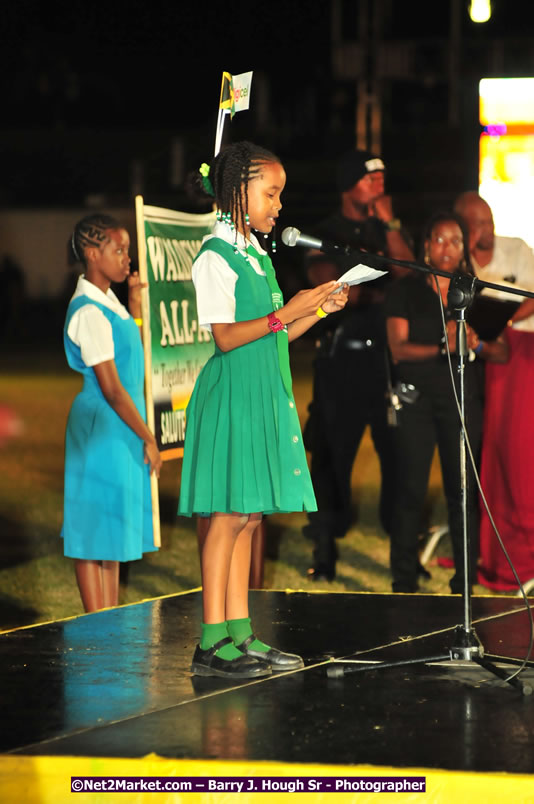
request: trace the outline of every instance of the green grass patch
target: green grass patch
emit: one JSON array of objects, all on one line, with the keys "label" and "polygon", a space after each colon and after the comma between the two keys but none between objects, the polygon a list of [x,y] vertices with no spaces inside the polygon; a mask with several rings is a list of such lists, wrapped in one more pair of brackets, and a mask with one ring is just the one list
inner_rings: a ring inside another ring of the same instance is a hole
[{"label": "green grass patch", "polygon": [[[11,353],[0,357],[0,403],[12,407],[24,423],[23,434],[0,447],[0,630],[76,615],[82,612],[71,560],[63,556],[60,536],[63,499],[63,458],[65,425],[71,402],[81,386],[81,379],[66,367],[63,355],[51,352],[36,359],[34,355]],[[199,587],[200,579],[195,522],[175,516],[178,498],[181,461],[164,462],[160,480],[162,548],[157,552],[121,568],[121,604]],[[323,587],[333,591],[390,592],[389,541],[379,527],[377,515],[379,467],[370,438],[366,432],[353,471],[354,526],[338,544],[340,556],[336,581]],[[265,587],[276,589],[318,589],[317,584],[308,579],[306,572],[311,563],[312,546],[301,531],[307,519],[304,514],[269,516],[267,523],[267,551],[265,567]],[[293,352],[295,396],[303,424],[306,418],[311,394],[311,353],[305,346]],[[428,498],[431,523],[446,522],[439,465],[434,461]],[[431,565],[432,579],[422,585],[422,591],[446,593],[451,571]],[[439,548],[439,554],[450,554],[449,542],[445,538]]]}]

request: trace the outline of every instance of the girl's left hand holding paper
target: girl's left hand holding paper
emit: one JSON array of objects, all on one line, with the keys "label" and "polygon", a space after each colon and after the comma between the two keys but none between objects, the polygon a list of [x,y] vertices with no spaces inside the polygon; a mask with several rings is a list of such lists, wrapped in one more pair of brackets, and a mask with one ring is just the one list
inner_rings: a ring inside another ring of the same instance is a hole
[{"label": "girl's left hand holding paper", "polygon": [[334,313],[342,309],[347,304],[349,287],[347,284],[344,284],[337,288],[334,292],[330,294],[326,300],[321,306],[325,313]]}]

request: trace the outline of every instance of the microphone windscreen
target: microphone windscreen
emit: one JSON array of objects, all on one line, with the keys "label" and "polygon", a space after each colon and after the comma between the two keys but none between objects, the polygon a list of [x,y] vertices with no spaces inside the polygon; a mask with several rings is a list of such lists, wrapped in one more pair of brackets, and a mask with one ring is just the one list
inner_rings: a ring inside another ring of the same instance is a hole
[{"label": "microphone windscreen", "polygon": [[281,237],[283,242],[286,246],[293,247],[296,245],[301,234],[301,232],[295,227],[286,227],[282,232]]}]

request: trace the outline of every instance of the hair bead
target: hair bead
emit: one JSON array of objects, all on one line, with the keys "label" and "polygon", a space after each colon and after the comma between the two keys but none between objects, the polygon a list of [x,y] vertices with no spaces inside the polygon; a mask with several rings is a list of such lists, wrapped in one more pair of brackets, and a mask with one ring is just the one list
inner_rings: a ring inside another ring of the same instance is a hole
[{"label": "hair bead", "polygon": [[209,177],[214,189],[217,206],[221,213],[220,220],[244,232],[250,224],[250,217],[248,213],[248,186],[251,181],[260,175],[263,166],[267,163],[280,163],[280,159],[271,152],[249,142],[244,141],[229,145],[216,156],[209,167]]}]

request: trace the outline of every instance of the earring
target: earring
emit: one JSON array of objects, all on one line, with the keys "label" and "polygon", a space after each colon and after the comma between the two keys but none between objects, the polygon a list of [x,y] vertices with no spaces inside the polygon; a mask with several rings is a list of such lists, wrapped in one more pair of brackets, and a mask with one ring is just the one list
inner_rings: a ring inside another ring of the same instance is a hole
[{"label": "earring", "polygon": [[246,213],[245,214],[245,222],[247,226],[250,224],[250,220],[248,212]]}]

